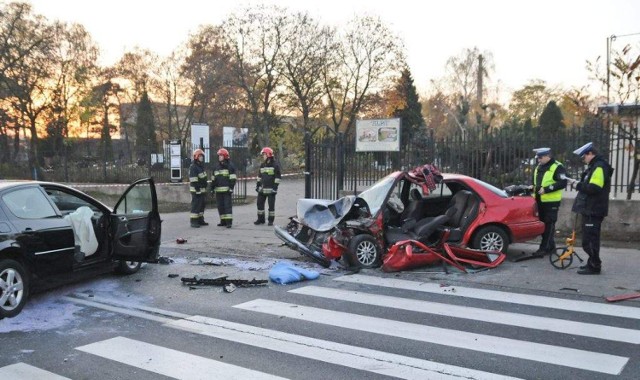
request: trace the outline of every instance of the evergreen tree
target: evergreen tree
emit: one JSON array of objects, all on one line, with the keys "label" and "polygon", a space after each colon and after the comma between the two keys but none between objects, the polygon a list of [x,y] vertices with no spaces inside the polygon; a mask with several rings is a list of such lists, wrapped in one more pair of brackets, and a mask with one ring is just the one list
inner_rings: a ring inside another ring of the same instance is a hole
[{"label": "evergreen tree", "polygon": [[422,107],[410,70],[406,68],[402,71],[401,76],[395,86],[395,91],[400,101],[395,105],[392,115],[401,119],[401,144],[405,145],[411,143],[412,139],[418,134],[423,132],[425,123],[422,113]]},{"label": "evergreen tree", "polygon": [[138,110],[136,122],[136,149],[138,160],[142,159],[145,162],[149,162],[151,153],[156,153],[156,130],[154,122],[153,111],[151,102],[146,91],[142,95],[141,99],[138,105]]},{"label": "evergreen tree", "polygon": [[539,119],[538,127],[539,129],[539,133],[543,136],[552,136],[565,129],[565,126],[561,109],[557,106],[556,102],[552,100],[547,105],[544,109]]}]

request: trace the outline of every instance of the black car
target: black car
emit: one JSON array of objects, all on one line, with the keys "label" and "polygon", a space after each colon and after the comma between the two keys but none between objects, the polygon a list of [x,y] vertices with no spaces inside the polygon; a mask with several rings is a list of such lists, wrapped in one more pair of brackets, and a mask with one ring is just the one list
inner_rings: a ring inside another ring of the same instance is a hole
[{"label": "black car", "polygon": [[0,181],[0,318],[17,316],[26,303],[30,293],[113,270],[123,274],[131,274],[138,271],[142,262],[157,262],[161,235],[161,222],[158,210],[155,185],[152,178],[145,178],[132,183],[112,209],[87,194],[61,184],[35,181]]}]

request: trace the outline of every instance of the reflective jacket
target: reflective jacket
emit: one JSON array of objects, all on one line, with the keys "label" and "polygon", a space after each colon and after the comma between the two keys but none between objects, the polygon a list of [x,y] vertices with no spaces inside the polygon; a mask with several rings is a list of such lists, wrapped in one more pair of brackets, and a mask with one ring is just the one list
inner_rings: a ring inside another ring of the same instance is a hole
[{"label": "reflective jacket", "polygon": [[218,162],[215,167],[213,172],[213,176],[211,186],[212,192],[221,193],[232,192],[234,188],[236,181],[236,170],[233,164],[227,159]]},{"label": "reflective jacket", "polygon": [[264,194],[270,194],[277,191],[281,179],[281,175],[280,166],[274,158],[269,158],[261,164],[257,183],[257,187],[260,188],[260,192]]},{"label": "reflective jacket", "polygon": [[203,163],[197,160],[194,160],[189,169],[189,177],[190,185],[189,189],[191,193],[200,194],[206,194],[207,182],[208,176],[207,176]]},{"label": "reflective jacket", "polygon": [[[534,195],[538,201],[545,203],[552,202],[560,202],[562,197],[562,192],[567,184],[567,180],[560,177],[566,173],[563,165],[558,161],[552,159],[545,164],[536,166],[533,176]],[[537,193],[540,188],[544,188],[545,193],[541,195]]]},{"label": "reflective jacket", "polygon": [[589,164],[586,170],[582,173],[580,182],[576,186],[578,192],[571,211],[587,216],[604,217],[608,215],[608,211],[609,195],[611,183],[611,178],[614,170],[606,160],[601,155],[596,155]]}]

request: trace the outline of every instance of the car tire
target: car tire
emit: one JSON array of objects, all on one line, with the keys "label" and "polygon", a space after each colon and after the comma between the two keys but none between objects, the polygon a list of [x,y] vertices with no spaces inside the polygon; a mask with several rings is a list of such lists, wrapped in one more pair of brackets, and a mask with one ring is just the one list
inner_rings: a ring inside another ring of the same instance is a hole
[{"label": "car tire", "polygon": [[375,268],[380,266],[382,261],[381,256],[381,249],[377,241],[373,236],[366,234],[361,234],[353,237],[349,243],[348,249],[351,256],[351,261],[362,268]]},{"label": "car tire", "polygon": [[140,262],[120,260],[117,265],[115,269],[115,272],[119,274],[128,275],[133,274],[138,272],[141,267],[142,263]]},{"label": "car tire", "polygon": [[474,235],[472,246],[475,249],[486,251],[493,250],[501,251],[506,254],[509,246],[509,241],[507,233],[501,228],[497,226],[486,226],[479,229]]},{"label": "car tire", "polygon": [[29,294],[29,280],[28,273],[19,262],[11,259],[0,259],[0,281],[3,285],[0,289],[0,319],[5,318],[11,318],[17,316],[26,304]]}]

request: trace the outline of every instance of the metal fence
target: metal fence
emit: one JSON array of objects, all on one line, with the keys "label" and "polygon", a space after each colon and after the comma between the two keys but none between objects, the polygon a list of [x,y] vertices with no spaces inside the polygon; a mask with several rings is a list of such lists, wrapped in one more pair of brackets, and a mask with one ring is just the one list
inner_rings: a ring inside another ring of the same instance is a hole
[{"label": "metal fence", "polygon": [[591,140],[601,154],[608,158],[615,170],[612,180],[612,192],[615,197],[635,188],[628,183],[633,169],[633,158],[628,149],[630,142],[603,128],[601,120],[595,119],[589,124],[552,134],[542,134],[538,128],[526,130],[520,129],[469,130],[451,137],[439,140],[429,137],[423,141],[409,141],[402,145],[399,152],[355,152],[355,139],[348,139],[341,135],[318,138],[306,137],[307,163],[305,197],[335,199],[343,192],[358,192],[371,185],[384,176],[396,170],[405,170],[427,163],[433,163],[443,172],[459,173],[475,177],[500,188],[515,184],[531,184],[536,161],[532,149],[540,147],[551,147],[554,158],[564,163],[569,177],[578,178],[584,169],[584,163],[571,152]]}]

